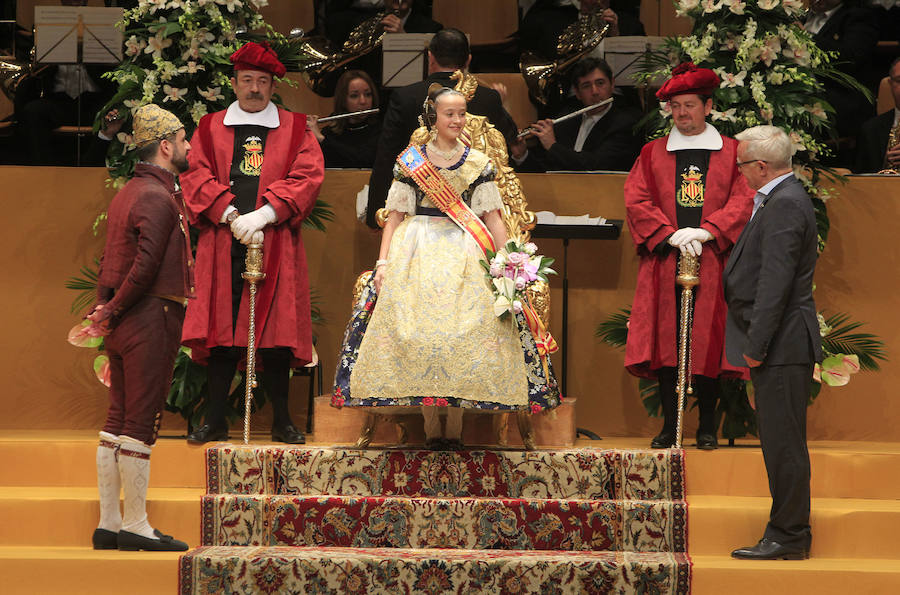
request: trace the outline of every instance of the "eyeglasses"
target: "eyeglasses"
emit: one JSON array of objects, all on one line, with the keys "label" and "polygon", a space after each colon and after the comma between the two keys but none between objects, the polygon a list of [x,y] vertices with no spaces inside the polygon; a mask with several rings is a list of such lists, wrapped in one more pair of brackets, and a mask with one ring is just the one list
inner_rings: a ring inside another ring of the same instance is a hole
[{"label": "eyeglasses", "polygon": [[757,159],[752,159],[754,160],[749,160],[741,162],[739,161],[736,162],[736,166],[739,168],[745,165],[750,163],[759,162],[768,163],[768,161],[767,160]]}]

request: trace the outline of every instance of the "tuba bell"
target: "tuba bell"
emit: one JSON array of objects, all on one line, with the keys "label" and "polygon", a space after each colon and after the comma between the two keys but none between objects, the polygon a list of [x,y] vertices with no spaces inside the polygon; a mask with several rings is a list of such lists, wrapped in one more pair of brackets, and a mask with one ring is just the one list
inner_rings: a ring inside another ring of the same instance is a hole
[{"label": "tuba bell", "polygon": [[571,66],[594,50],[606,36],[611,25],[601,20],[601,11],[596,10],[591,13],[579,15],[578,21],[569,25],[559,37],[557,45],[558,59],[549,60],[529,51],[522,54],[519,66],[531,97],[545,107],[553,97],[562,93],[562,78]]},{"label": "tuba bell", "polygon": [[302,74],[303,78],[313,91],[322,96],[328,96],[333,93],[333,75],[339,73],[345,65],[373,51],[381,46],[385,32],[382,22],[387,13],[381,12],[363,21],[352,30],[340,51],[335,50],[332,44],[323,36],[304,37],[291,42],[297,44],[299,51],[308,55],[311,59]]}]

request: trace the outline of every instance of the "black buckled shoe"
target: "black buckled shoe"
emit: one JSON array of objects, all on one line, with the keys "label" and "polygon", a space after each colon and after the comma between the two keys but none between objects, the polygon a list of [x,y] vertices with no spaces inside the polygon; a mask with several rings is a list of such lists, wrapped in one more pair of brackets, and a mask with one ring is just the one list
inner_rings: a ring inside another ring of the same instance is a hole
[{"label": "black buckled shoe", "polygon": [[213,426],[209,424],[205,424],[187,436],[188,443],[195,444],[202,444],[214,441],[224,441],[228,440],[228,426]]},{"label": "black buckled shoe", "polygon": [[97,528],[92,535],[92,541],[93,549],[98,550],[107,550],[118,549],[118,532]]},{"label": "black buckled shoe", "polygon": [[734,550],[731,554],[733,558],[755,560],[775,560],[779,559],[790,560],[803,560],[809,558],[809,549],[795,548],[789,547],[763,537],[755,546],[753,546]]},{"label": "black buckled shoe", "polygon": [[465,448],[461,440],[457,439],[447,439],[445,448],[449,451],[461,451]]},{"label": "black buckled shoe", "polygon": [[651,448],[656,449],[660,449],[671,448],[675,442],[675,437],[674,433],[663,430],[662,432],[652,439],[651,444]]},{"label": "black buckled shoe", "polygon": [[448,450],[447,445],[447,441],[442,437],[440,438],[431,438],[426,440],[424,444],[424,448],[428,450],[435,451],[444,451]]},{"label": "black buckled shoe", "polygon": [[271,432],[271,437],[273,441],[289,444],[305,444],[305,434],[292,424],[288,424],[283,426],[273,426]]},{"label": "black buckled shoe", "polygon": [[707,433],[698,433],[696,437],[696,444],[698,449],[703,450],[713,450],[718,448],[718,442],[715,434]]},{"label": "black buckled shoe", "polygon": [[121,530],[118,534],[118,549],[124,551],[136,551],[140,550],[149,551],[185,551],[189,548],[185,542],[175,539],[171,535],[166,535],[154,528],[154,534],[156,538],[148,538],[141,535]]}]

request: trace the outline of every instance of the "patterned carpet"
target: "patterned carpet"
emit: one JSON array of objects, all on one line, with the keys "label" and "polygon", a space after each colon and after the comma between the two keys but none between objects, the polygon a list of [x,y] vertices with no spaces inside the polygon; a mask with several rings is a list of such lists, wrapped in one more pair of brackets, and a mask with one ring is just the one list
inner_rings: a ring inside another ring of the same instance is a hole
[{"label": "patterned carpet", "polygon": [[180,593],[283,592],[346,593],[444,593],[598,593],[621,592],[686,593],[690,591],[690,561],[686,553],[687,528],[683,486],[683,452],[677,451],[603,450],[437,452],[409,450],[368,450],[224,445],[207,450],[207,494],[203,500],[202,547],[186,554],[180,563]]}]

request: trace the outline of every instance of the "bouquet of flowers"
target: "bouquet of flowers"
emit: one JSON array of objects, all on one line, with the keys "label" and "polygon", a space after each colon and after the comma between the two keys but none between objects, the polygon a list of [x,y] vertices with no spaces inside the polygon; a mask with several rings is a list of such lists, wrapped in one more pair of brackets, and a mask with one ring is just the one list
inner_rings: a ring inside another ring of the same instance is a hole
[{"label": "bouquet of flowers", "polygon": [[530,285],[539,280],[546,282],[548,274],[557,274],[551,267],[555,259],[536,254],[537,246],[531,242],[523,244],[515,240],[510,240],[497,252],[487,251],[487,260],[482,260],[481,264],[485,269],[492,285],[495,296],[494,311],[496,316],[501,317],[510,312],[517,314],[522,312],[523,306],[527,301],[526,291]]}]

